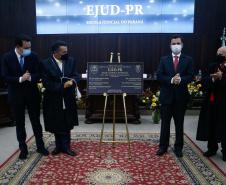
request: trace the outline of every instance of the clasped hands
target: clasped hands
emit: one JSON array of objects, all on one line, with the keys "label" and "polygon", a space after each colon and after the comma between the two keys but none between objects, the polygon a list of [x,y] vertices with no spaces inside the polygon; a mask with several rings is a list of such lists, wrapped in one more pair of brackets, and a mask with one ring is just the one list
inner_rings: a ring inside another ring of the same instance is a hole
[{"label": "clasped hands", "polygon": [[64,88],[67,88],[72,86],[74,81],[74,79],[70,79],[72,80],[68,80],[64,85]]},{"label": "clasped hands", "polygon": [[222,77],[223,72],[221,72],[218,68],[218,72],[214,73],[215,74],[210,74],[210,78],[211,76],[214,80],[215,81],[221,79]]},{"label": "clasped hands", "polygon": [[177,85],[180,83],[180,73],[177,73],[173,78],[173,82],[176,86]]},{"label": "clasped hands", "polygon": [[21,80],[22,82],[26,81],[30,81],[29,80],[31,76],[28,70],[26,70],[26,71],[23,75]]}]

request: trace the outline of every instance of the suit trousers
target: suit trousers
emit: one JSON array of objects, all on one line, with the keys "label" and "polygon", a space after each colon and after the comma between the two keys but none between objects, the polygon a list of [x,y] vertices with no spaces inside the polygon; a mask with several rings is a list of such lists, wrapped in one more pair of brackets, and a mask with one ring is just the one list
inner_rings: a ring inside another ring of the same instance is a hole
[{"label": "suit trousers", "polygon": [[[14,104],[10,106],[12,106],[12,110],[13,114],[16,124],[16,129],[17,139],[19,143],[19,146],[20,150],[27,150],[26,139],[25,120],[25,104]],[[32,126],[33,132],[35,136],[37,148],[41,148],[44,147],[44,144],[42,136],[42,127],[40,123],[40,105],[31,101],[27,103],[27,107],[30,121]]]},{"label": "suit trousers", "polygon": [[[218,142],[217,141],[213,139],[209,139],[207,145],[208,150],[210,150],[214,152],[218,152],[217,151],[219,147],[218,146]],[[222,149],[221,151],[225,156],[226,154],[226,143],[222,142],[221,141],[221,145]]]},{"label": "suit trousers", "polygon": [[[65,130],[64,132],[58,132],[54,133],[55,137],[55,140],[56,148],[59,149],[67,150],[70,149],[70,145],[71,139],[70,130],[66,129]],[[64,123],[61,123],[66,127],[66,126],[68,122],[67,115],[66,117],[67,113],[67,109],[63,110],[64,112]]]},{"label": "suit trousers", "polygon": [[161,104],[160,115],[161,113],[161,126],[160,141],[159,148],[162,149],[167,150],[167,149],[169,146],[170,129],[170,125],[172,117],[173,117],[175,126],[176,136],[176,140],[174,144],[174,148],[176,151],[180,151],[183,149],[184,137],[183,139],[184,129],[184,117],[186,109],[186,104],[178,104],[174,102],[171,104]]},{"label": "suit trousers", "polygon": [[64,133],[54,133],[55,137],[56,148],[59,149],[65,150],[69,150],[70,148],[70,140],[71,142],[70,130]]},{"label": "suit trousers", "polygon": [[[219,111],[219,107],[220,107],[217,101],[211,108],[211,114],[212,112],[211,118],[211,122],[209,134],[209,137],[207,145],[208,150],[210,150],[214,152],[218,152],[217,151],[219,147],[218,148],[218,143],[215,139],[215,135],[217,134],[216,131],[217,124],[219,120],[218,121],[219,117],[218,119]],[[225,156],[226,154],[226,144],[225,142],[221,142],[222,152]]]}]

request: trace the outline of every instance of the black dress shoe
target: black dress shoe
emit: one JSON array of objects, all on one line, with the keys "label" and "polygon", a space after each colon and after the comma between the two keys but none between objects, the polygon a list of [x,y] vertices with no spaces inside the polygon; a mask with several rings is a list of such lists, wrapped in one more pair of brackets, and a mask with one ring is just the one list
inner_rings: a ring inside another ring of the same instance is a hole
[{"label": "black dress shoe", "polygon": [[208,157],[210,157],[216,154],[216,151],[209,150],[207,151],[203,154],[203,156]]},{"label": "black dress shoe", "polygon": [[178,157],[183,157],[183,155],[182,151],[178,150],[176,152],[175,150],[175,155]]},{"label": "black dress shoe", "polygon": [[37,152],[43,155],[44,156],[48,156],[49,154],[49,152],[43,147],[44,148],[39,148],[38,147]]},{"label": "black dress shoe", "polygon": [[77,156],[77,154],[71,150],[69,149],[67,150],[62,150],[62,153],[65,153],[71,156]]},{"label": "black dress shoe", "polygon": [[16,126],[16,122],[15,121],[11,123],[10,122],[9,126],[12,127]]},{"label": "black dress shoe", "polygon": [[225,161],[226,163],[226,154],[223,154],[223,159],[222,157],[223,161]]},{"label": "black dress shoe", "polygon": [[60,153],[61,151],[61,149],[59,148],[55,148],[51,154],[52,155],[56,155]]},{"label": "black dress shoe", "polygon": [[162,155],[167,152],[167,149],[159,149],[156,153],[156,155]]},{"label": "black dress shoe", "polygon": [[25,151],[21,151],[20,156],[19,154],[19,159],[23,160],[27,158],[28,152],[26,149]]}]

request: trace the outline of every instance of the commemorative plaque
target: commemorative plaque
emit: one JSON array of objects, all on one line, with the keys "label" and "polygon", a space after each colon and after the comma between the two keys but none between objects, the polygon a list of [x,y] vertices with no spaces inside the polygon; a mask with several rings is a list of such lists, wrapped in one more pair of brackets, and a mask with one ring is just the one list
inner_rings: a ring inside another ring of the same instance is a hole
[{"label": "commemorative plaque", "polygon": [[124,93],[133,95],[137,95],[142,94],[143,90],[143,63],[128,63],[130,62],[124,63],[94,62],[89,62],[87,67],[88,71],[87,82],[87,90],[88,94],[101,94],[105,93],[110,94],[122,94]]}]

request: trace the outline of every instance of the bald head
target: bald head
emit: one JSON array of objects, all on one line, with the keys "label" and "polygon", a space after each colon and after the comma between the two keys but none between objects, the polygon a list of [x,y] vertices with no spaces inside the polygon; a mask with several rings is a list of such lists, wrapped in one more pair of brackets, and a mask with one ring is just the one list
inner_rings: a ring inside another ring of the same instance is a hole
[{"label": "bald head", "polygon": [[217,52],[217,54],[222,56],[226,56],[226,46],[222,46],[224,47],[220,47]]}]

